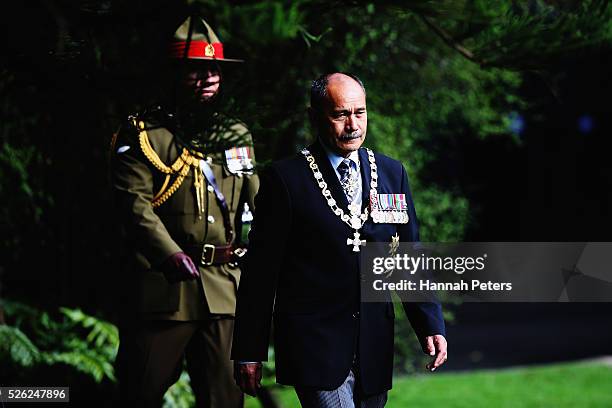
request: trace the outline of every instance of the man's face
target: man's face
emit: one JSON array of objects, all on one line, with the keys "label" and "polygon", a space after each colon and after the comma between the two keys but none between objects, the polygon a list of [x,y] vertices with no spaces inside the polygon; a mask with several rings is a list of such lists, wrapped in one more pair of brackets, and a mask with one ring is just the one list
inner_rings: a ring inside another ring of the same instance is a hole
[{"label": "man's face", "polygon": [[354,79],[342,74],[334,74],[328,79],[327,96],[322,108],[322,112],[313,112],[316,125],[321,139],[326,146],[343,157],[347,157],[351,152],[358,150],[365,140],[367,128],[366,96],[362,88]]},{"label": "man's face", "polygon": [[217,65],[212,63],[198,61],[187,63],[179,69],[179,83],[178,96],[183,100],[189,102],[202,103],[206,103],[218,94],[221,81],[221,76],[220,71]]}]

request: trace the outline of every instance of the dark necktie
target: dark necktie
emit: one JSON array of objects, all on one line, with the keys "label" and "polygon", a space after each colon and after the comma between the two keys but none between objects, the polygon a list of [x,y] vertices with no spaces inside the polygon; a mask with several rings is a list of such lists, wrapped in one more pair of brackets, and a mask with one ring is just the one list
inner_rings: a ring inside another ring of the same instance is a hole
[{"label": "dark necktie", "polygon": [[340,175],[340,181],[343,182],[347,180],[348,180],[350,169],[350,161],[349,159],[345,159],[340,162],[340,163],[337,168]]},{"label": "dark necktie", "polygon": [[342,187],[350,204],[352,202],[353,188],[350,182],[350,159],[345,159],[338,165],[337,169],[340,176],[340,182]]}]

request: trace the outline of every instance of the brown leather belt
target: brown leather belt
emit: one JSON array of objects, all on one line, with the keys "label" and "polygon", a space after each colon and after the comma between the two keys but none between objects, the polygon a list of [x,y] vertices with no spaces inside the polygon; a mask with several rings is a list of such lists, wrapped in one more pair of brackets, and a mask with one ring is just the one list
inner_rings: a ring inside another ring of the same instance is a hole
[{"label": "brown leather belt", "polygon": [[195,263],[205,266],[227,264],[236,264],[239,259],[246,253],[246,249],[231,245],[217,246],[209,244],[204,244],[203,246],[199,245],[188,245],[183,247],[185,251],[192,259]]}]

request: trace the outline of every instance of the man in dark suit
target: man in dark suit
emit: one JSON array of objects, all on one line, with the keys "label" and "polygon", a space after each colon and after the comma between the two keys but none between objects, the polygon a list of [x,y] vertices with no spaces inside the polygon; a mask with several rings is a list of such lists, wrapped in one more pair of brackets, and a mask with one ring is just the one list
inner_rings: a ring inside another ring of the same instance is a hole
[{"label": "man in dark suit", "polygon": [[[238,295],[232,357],[238,363],[235,375],[236,381],[245,392],[255,395],[261,376],[261,361],[267,360],[271,323],[273,317],[277,382],[294,386],[303,407],[353,407],[384,407],[392,381],[394,320],[392,303],[361,303],[359,252],[365,242],[418,241],[418,228],[405,170],[399,162],[361,147],[366,135],[367,117],[365,87],[355,75],[334,72],[316,79],[312,84],[310,118],[318,134],[318,141],[296,156],[274,163],[261,174],[261,185],[255,204],[257,209]],[[439,303],[405,303],[404,308],[425,352],[435,357],[427,367],[433,371],[446,360],[445,328]],[[371,197],[386,198],[389,193],[401,198],[406,205],[392,209],[396,216],[392,219],[370,214]]]}]

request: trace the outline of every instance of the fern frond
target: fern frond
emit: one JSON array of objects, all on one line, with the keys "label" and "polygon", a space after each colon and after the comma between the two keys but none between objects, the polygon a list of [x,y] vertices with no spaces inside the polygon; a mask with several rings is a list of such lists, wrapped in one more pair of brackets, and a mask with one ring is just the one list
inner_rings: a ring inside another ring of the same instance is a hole
[{"label": "fern frond", "polygon": [[38,349],[26,335],[18,328],[5,325],[0,325],[0,360],[5,361],[9,360],[23,367],[30,367],[40,361],[40,352]]},{"label": "fern frond", "polygon": [[51,365],[62,363],[67,365],[93,378],[99,384],[105,377],[114,382],[116,379],[113,366],[107,357],[91,350],[87,351],[81,350],[79,351],[57,352],[46,352],[42,354],[43,359],[46,364]]},{"label": "fern frond", "polygon": [[68,318],[71,323],[75,324],[87,329],[91,329],[85,340],[90,348],[92,344],[101,352],[105,354],[110,358],[114,359],[119,342],[119,336],[117,326],[93,316],[85,314],[81,310],[77,309],[60,308],[60,311]]}]

